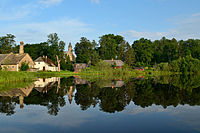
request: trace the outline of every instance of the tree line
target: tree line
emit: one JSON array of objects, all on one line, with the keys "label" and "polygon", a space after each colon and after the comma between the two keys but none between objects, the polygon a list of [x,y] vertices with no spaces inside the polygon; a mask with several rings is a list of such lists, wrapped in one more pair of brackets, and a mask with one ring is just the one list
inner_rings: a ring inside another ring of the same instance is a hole
[{"label": "tree line", "polygon": [[[172,39],[168,39],[164,37],[159,40],[152,41],[148,39],[143,38],[136,40],[130,45],[122,36],[118,35],[110,34],[105,35],[101,36],[98,42],[89,40],[85,37],[82,37],[75,45],[74,51],[76,55],[76,59],[75,62],[80,63],[85,63],[95,65],[101,60],[109,60],[114,59],[121,60],[131,67],[135,67],[139,66],[146,67],[153,67],[165,70],[169,69],[173,71],[189,71],[190,65],[195,68],[190,71],[199,70],[200,68],[200,39],[194,39],[182,40],[178,41],[174,38]],[[68,69],[68,70],[72,69],[71,65],[72,65],[69,59],[64,52],[65,48],[65,42],[61,40],[56,33],[48,35],[47,41],[36,44],[26,44],[24,47],[25,52],[30,54],[33,59],[34,60],[40,56],[47,56],[55,62],[56,62],[56,55],[58,55],[61,61],[61,69],[65,70]],[[8,35],[0,37],[0,54],[8,53],[13,52],[17,53],[19,48],[15,42],[15,36],[10,34],[6,34]]]}]

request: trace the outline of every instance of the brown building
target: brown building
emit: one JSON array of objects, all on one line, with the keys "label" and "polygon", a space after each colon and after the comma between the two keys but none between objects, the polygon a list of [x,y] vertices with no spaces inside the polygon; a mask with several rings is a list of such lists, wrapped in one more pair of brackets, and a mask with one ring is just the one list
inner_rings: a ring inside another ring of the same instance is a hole
[{"label": "brown building", "polygon": [[69,56],[70,60],[70,61],[74,61],[75,57],[72,52],[72,47],[71,43],[69,43],[68,50],[67,54],[65,55]]},{"label": "brown building", "polygon": [[77,63],[73,65],[73,66],[75,72],[79,72],[82,71],[82,70],[87,68],[89,66],[85,63]]},{"label": "brown building", "polygon": [[23,63],[23,62],[28,64],[29,66],[29,68],[33,68],[34,67],[34,63],[32,59],[28,53],[24,53],[23,46],[23,42],[20,42],[20,47],[19,54],[12,54],[14,53],[6,54],[0,54],[0,65],[3,70],[14,71],[19,71],[20,68],[22,63]]}]

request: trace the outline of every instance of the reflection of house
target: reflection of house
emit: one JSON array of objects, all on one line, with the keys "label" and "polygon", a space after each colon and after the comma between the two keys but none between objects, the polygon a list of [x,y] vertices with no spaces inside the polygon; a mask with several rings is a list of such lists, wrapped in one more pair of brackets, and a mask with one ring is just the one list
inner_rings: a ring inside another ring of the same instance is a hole
[{"label": "reflection of house", "polygon": [[74,80],[75,85],[82,84],[89,84],[89,82],[87,80],[83,79],[82,78],[78,76],[74,76],[75,79]]},{"label": "reflection of house", "polygon": [[117,81],[113,80],[113,81],[103,87],[110,87],[115,88],[119,88],[123,86],[124,86],[124,81],[118,80]]},{"label": "reflection of house", "polygon": [[74,65],[74,71],[76,72],[80,72],[82,70],[87,68],[89,66],[85,63],[77,63],[75,64]]},{"label": "reflection of house", "polygon": [[71,85],[69,91],[67,91],[68,98],[70,105],[72,102],[72,100],[74,89],[73,85],[72,87]]},{"label": "reflection of house", "polygon": [[4,69],[10,71],[19,71],[20,68],[22,63],[24,62],[25,63],[29,65],[29,68],[33,68],[34,64],[33,60],[32,59],[29,55],[28,53],[24,53],[23,46],[24,43],[22,42],[20,42],[20,47],[19,54],[12,54],[14,53],[6,54],[0,54],[0,66]]},{"label": "reflection of house", "polygon": [[47,57],[41,57],[37,58],[34,62],[35,62],[35,64],[34,68],[36,68],[40,70],[41,71],[58,71],[58,68],[54,62],[52,61],[46,56]]},{"label": "reflection of house", "polygon": [[45,93],[43,92],[47,93],[52,87],[53,85],[54,87],[55,83],[60,79],[57,77],[53,77],[51,78],[40,78],[36,81],[34,82],[35,86],[35,89],[40,92],[42,92]]},{"label": "reflection of house", "polygon": [[30,85],[32,86],[29,86],[25,88],[19,88],[13,89],[8,91],[0,92],[0,96],[8,97],[12,98],[13,97],[19,97],[20,108],[23,108],[24,107],[23,104],[24,97],[28,97],[30,93],[31,93],[34,86],[35,85]]},{"label": "reflection of house", "polygon": [[74,61],[75,56],[73,55],[72,51],[72,47],[71,42],[68,47],[67,57],[68,55],[70,59],[70,61]]},{"label": "reflection of house", "polygon": [[120,60],[115,60],[111,59],[113,60],[104,60],[104,62],[110,64],[112,67],[121,68],[124,66],[124,62]]}]

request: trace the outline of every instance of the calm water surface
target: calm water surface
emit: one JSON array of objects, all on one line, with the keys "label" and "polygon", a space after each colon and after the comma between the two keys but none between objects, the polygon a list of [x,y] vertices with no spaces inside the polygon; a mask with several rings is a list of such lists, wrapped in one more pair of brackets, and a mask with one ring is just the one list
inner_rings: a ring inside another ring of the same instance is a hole
[{"label": "calm water surface", "polygon": [[[115,133],[128,133],[139,132],[152,133],[157,132],[176,133],[181,132],[190,133],[200,132],[200,82],[198,76],[189,77],[181,76],[173,76],[171,77],[147,78],[134,78],[127,80],[118,79],[108,80],[98,79],[90,81],[79,78],[81,77],[59,78],[54,78],[40,79],[24,88],[15,88],[8,91],[0,91],[0,132],[14,132],[25,133],[46,132],[50,133],[69,132],[78,133],[82,132],[89,133],[100,133],[104,132]],[[3,85],[0,85],[1,89],[3,89]]]}]

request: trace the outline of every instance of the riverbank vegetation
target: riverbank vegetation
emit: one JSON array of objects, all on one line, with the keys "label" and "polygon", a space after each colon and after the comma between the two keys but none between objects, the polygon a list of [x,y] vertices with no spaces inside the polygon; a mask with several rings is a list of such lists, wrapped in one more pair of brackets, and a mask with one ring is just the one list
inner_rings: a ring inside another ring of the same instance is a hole
[{"label": "riverbank vegetation", "polygon": [[[58,55],[60,60],[62,72],[58,73],[56,72],[24,73],[5,72],[1,72],[0,81],[9,81],[28,80],[38,76],[57,76],[80,75],[102,75],[106,77],[110,76],[119,76],[117,77],[125,76],[129,77],[132,76],[168,74],[171,73],[187,73],[191,74],[195,73],[199,73],[200,69],[200,39],[191,39],[184,41],[183,40],[177,41],[175,38],[171,39],[166,39],[164,36],[162,39],[153,41],[143,38],[136,40],[131,44],[125,40],[123,36],[117,35],[109,34],[101,36],[98,42],[94,41],[96,40],[91,41],[84,37],[81,38],[80,42],[77,42],[75,45],[74,51],[76,55],[76,59],[72,62],[70,61],[68,56],[64,53],[65,47],[65,42],[61,40],[56,33],[52,34],[48,35],[47,41],[36,44],[25,44],[24,49],[25,53],[29,53],[34,60],[41,56],[47,56],[51,59],[57,64],[56,55]],[[10,52],[17,53],[19,48],[15,42],[15,36],[10,34],[6,34],[8,35],[0,37],[0,54],[5,54]],[[125,62],[125,66],[121,69],[114,69],[109,66],[102,63],[102,60],[112,60],[110,59],[121,60]],[[90,67],[77,74],[68,71],[73,71],[73,63],[87,63]],[[146,71],[135,71],[133,68],[136,67],[144,67]]]}]

